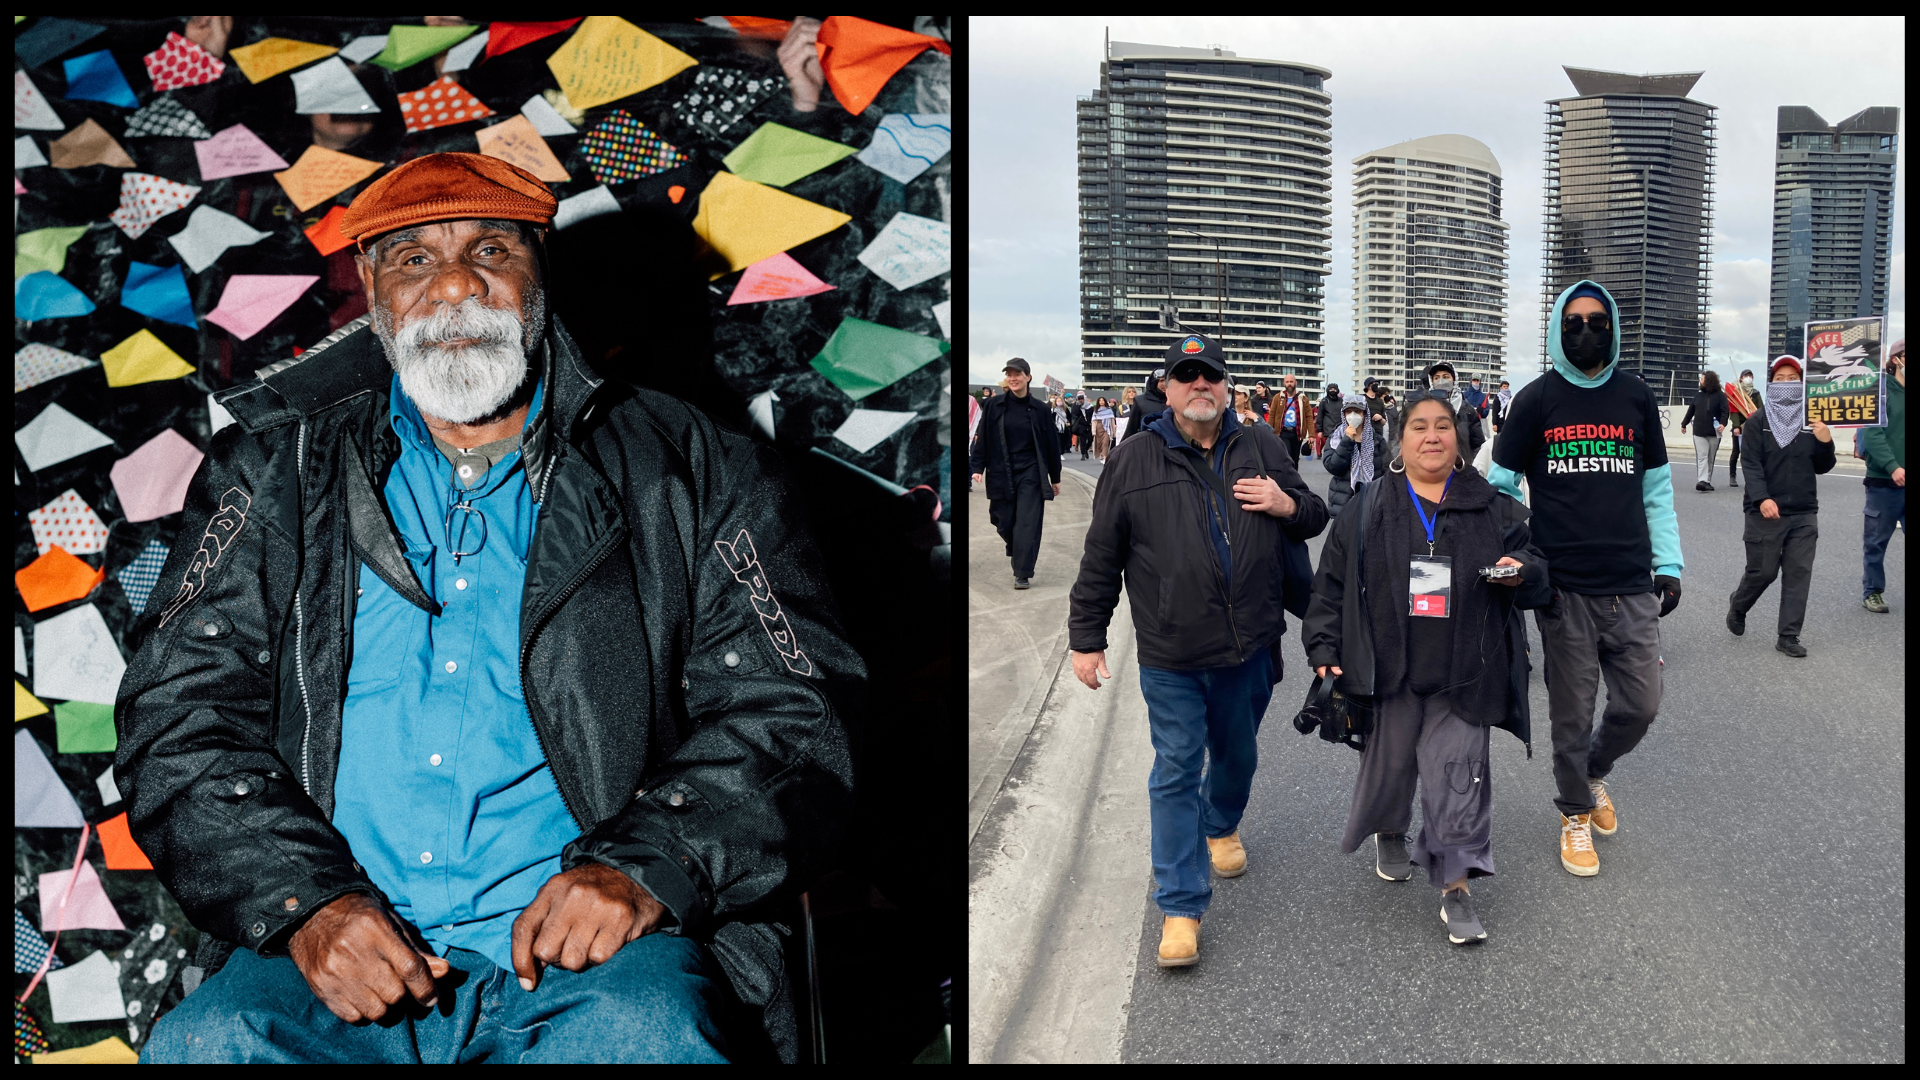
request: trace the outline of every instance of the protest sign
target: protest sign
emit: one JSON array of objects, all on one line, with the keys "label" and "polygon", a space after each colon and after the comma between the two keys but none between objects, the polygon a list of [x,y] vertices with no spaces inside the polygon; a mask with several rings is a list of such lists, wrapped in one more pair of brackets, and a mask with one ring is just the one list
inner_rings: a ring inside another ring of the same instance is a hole
[{"label": "protest sign", "polygon": [[1820,420],[1833,428],[1885,427],[1885,389],[1881,373],[1884,318],[1878,317],[1808,321],[1805,327],[1805,378],[1809,421]]}]

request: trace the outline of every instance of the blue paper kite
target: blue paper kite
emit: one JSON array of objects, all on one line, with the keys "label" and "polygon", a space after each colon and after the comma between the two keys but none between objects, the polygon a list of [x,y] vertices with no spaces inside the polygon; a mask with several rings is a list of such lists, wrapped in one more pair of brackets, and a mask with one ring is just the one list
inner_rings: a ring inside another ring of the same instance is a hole
[{"label": "blue paper kite", "polygon": [[95,100],[126,108],[138,108],[139,104],[122,72],[109,51],[101,50],[64,61],[67,84],[66,99],[71,100]]},{"label": "blue paper kite", "polygon": [[15,38],[15,54],[27,68],[37,67],[65,52],[103,33],[105,28],[95,25],[66,19],[45,17]]},{"label": "blue paper kite", "polygon": [[[47,958],[49,947],[45,937],[16,907],[16,974],[32,974],[38,971],[40,963]],[[56,954],[50,961],[50,970],[64,967],[64,963]]]},{"label": "blue paper kite", "polygon": [[17,318],[30,322],[46,319],[87,315],[95,310],[95,306],[89,298],[73,285],[57,274],[43,270],[16,279],[15,297]]},{"label": "blue paper kite", "polygon": [[153,318],[192,328],[198,327],[182,269],[177,265],[161,267],[135,261],[130,263],[129,271],[121,292],[120,303],[124,306]]}]

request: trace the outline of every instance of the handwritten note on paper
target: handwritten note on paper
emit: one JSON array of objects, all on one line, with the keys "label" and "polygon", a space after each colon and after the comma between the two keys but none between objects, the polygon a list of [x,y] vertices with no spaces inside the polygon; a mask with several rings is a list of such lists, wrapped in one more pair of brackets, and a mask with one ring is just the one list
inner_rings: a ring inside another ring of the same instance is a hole
[{"label": "handwritten note on paper", "polygon": [[590,16],[564,45],[551,56],[548,63],[572,107],[584,110],[638,93],[663,82],[683,70],[698,65],[695,59],[618,16]]},{"label": "handwritten note on paper", "polygon": [[898,213],[858,257],[860,262],[897,289],[905,289],[950,271],[950,226],[946,223],[906,213]]},{"label": "handwritten note on paper", "polygon": [[570,175],[561,164],[544,139],[525,115],[515,115],[511,119],[476,132],[480,153],[492,156],[524,169],[543,181],[558,182],[570,180]]},{"label": "handwritten note on paper", "polygon": [[299,211],[305,211],[365,179],[382,167],[380,162],[334,151],[314,145],[308,147],[292,168],[274,174]]},{"label": "handwritten note on paper", "polygon": [[288,168],[288,163],[243,124],[235,124],[214,134],[211,138],[195,142],[194,147],[199,162],[202,181],[207,181],[239,175]]}]

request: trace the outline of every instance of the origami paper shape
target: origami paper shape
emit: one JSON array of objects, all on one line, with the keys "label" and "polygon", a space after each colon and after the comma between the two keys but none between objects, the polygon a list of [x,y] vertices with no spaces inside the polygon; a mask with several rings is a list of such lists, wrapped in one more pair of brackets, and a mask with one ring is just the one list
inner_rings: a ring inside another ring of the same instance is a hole
[{"label": "origami paper shape", "polygon": [[[20,910],[16,907],[16,974],[31,974],[38,971],[41,963],[48,960],[49,946],[47,941]],[[65,966],[57,955],[50,960],[50,969],[57,969]]]},{"label": "origami paper shape", "polygon": [[949,271],[951,254],[950,227],[947,223],[906,213],[898,213],[858,256],[859,261],[895,288],[903,290]]},{"label": "origami paper shape", "polygon": [[95,308],[93,302],[65,279],[49,271],[39,271],[16,279],[15,292],[16,317],[31,323],[50,318],[72,317],[90,314]]},{"label": "origami paper shape", "polygon": [[15,169],[22,169],[47,165],[48,161],[32,137],[22,135],[15,139]]},{"label": "origami paper shape", "polygon": [[684,126],[693,128],[712,138],[718,138],[767,99],[787,89],[788,82],[783,76],[754,74],[736,69],[704,66],[696,73],[693,87],[672,106],[673,116]]},{"label": "origami paper shape", "polygon": [[[42,715],[50,711],[47,706],[27,691],[19,681],[15,679],[16,695],[16,722],[35,716]],[[16,819],[16,827],[22,827],[28,824]],[[17,772],[16,782],[18,785],[19,777]]]},{"label": "origami paper shape", "polygon": [[516,115],[508,120],[475,132],[481,154],[498,158],[524,169],[543,181],[562,182],[570,180],[570,176],[526,115]]},{"label": "origami paper shape", "polygon": [[142,522],[181,512],[191,477],[205,458],[200,449],[169,427],[128,456],[116,462],[109,472],[128,522]]},{"label": "origami paper shape", "polygon": [[815,136],[775,123],[765,123],[760,126],[725,157],[724,162],[733,173],[745,179],[781,188],[857,152],[855,148]]},{"label": "origami paper shape", "polygon": [[910,411],[905,412],[855,409],[832,436],[861,454],[865,453],[915,419],[917,414]]},{"label": "origami paper shape", "polygon": [[[27,729],[17,727],[15,739],[15,768],[16,812],[14,824],[16,828],[82,828],[86,823],[77,803],[57,774],[38,743]],[[16,681],[16,722],[19,718],[19,685]]]},{"label": "origami paper shape", "polygon": [[585,122],[585,115],[583,111],[569,102],[565,93],[556,87],[541,91],[541,96],[555,113],[569,124],[576,127]]},{"label": "origami paper shape", "polygon": [[382,167],[378,162],[310,145],[291,168],[274,174],[297,208],[304,211],[336,195],[370,176]]},{"label": "origami paper shape", "polygon": [[213,135],[199,117],[169,94],[161,94],[129,118],[126,130],[126,137],[177,137],[199,139],[209,139]]},{"label": "origami paper shape", "polygon": [[[15,1006],[16,1012],[15,1047],[16,1063],[22,1057],[32,1057],[37,1065],[42,1057],[51,1057],[50,1045],[37,1020],[23,1002],[16,1000]],[[33,973],[36,969],[28,969],[27,973]],[[23,18],[16,16],[16,22]]]},{"label": "origami paper shape", "polygon": [[182,208],[200,193],[201,188],[169,180],[152,173],[129,172],[122,175],[120,206],[109,218],[131,238],[138,238],[161,218]]},{"label": "origami paper shape", "polygon": [[951,300],[932,305],[931,311],[940,327],[943,337],[951,338],[950,327]]},{"label": "origami paper shape", "polygon": [[110,1036],[95,1043],[65,1050],[34,1053],[32,1059],[34,1064],[72,1063],[81,1064],[138,1064],[138,1055],[120,1036]]},{"label": "origami paper shape", "polygon": [[399,95],[399,106],[409,133],[481,119],[495,113],[449,76],[443,76],[419,90]]},{"label": "origami paper shape", "polygon": [[14,194],[19,195],[26,194],[28,190],[16,175],[14,182],[15,190]]},{"label": "origami paper shape", "polygon": [[153,589],[157,583],[169,551],[168,546],[157,540],[150,540],[133,562],[119,571],[116,575],[135,615],[142,614]]},{"label": "origami paper shape", "polygon": [[109,806],[122,800],[122,796],[118,789],[113,777],[113,770],[110,765],[95,781],[97,789],[101,796],[103,806]]},{"label": "origami paper shape", "polygon": [[277,37],[269,37],[256,44],[230,49],[229,56],[241,69],[250,82],[257,83],[283,72],[339,52],[339,48]]},{"label": "origami paper shape", "polygon": [[14,628],[15,660],[15,673],[23,676],[28,674],[28,665],[24,634],[22,628],[17,625]]},{"label": "origami paper shape", "polygon": [[354,242],[341,232],[339,223],[346,213],[346,208],[335,205],[319,221],[305,229],[304,233],[323,257],[350,245]]},{"label": "origami paper shape", "polygon": [[119,168],[134,168],[136,163],[98,122],[90,118],[49,145],[49,156],[54,167],[65,170],[99,164]]},{"label": "origami paper shape", "polygon": [[764,17],[744,16],[723,16],[719,17],[706,17],[700,20],[720,28],[732,29],[741,36],[766,40],[781,41],[792,26],[791,21]]},{"label": "origami paper shape", "polygon": [[57,274],[63,270],[68,248],[89,230],[89,225],[40,229],[18,235],[16,241],[15,278],[39,271],[47,271]]},{"label": "origami paper shape", "polygon": [[385,48],[388,38],[387,34],[357,37],[340,51],[339,56],[349,62],[358,64],[366,62],[381,52]]},{"label": "origami paper shape", "polygon": [[856,401],[893,384],[906,375],[947,354],[951,347],[947,342],[850,317],[843,320],[820,353],[811,362],[811,366]]},{"label": "origami paper shape", "polygon": [[[28,512],[29,523],[39,554],[46,555],[55,544],[73,554],[95,553],[104,550],[107,528],[93,509],[83,501],[74,489],[70,489],[45,506]],[[43,693],[54,693],[43,684],[40,688]]]},{"label": "origami paper shape", "polygon": [[381,111],[340,57],[335,56],[294,74],[292,80],[296,94],[296,114],[322,113],[354,115],[369,115]]},{"label": "origami paper shape", "polygon": [[93,100],[130,109],[137,108],[139,103],[109,50],[101,50],[63,61],[67,84],[65,96],[67,100]]},{"label": "origami paper shape", "polygon": [[566,20],[542,22],[494,22],[490,24],[485,54],[489,59],[569,29],[580,22],[580,17]]},{"label": "origami paper shape", "polygon": [[623,110],[615,110],[582,137],[580,147],[596,179],[605,184],[638,178],[672,169],[689,160],[685,154]]},{"label": "origami paper shape", "polygon": [[825,283],[786,253],[782,252],[749,266],[744,273],[728,301],[729,306],[741,304],[803,297],[833,290],[835,286]]},{"label": "origami paper shape", "polygon": [[270,233],[254,229],[232,215],[205,205],[195,207],[185,229],[169,238],[169,242],[181,257],[189,272],[198,274],[214,263],[230,246],[251,246],[268,237]]},{"label": "origami paper shape", "polygon": [[286,168],[289,164],[243,124],[235,124],[194,145],[203,181]]},{"label": "origami paper shape", "polygon": [[15,440],[27,467],[35,473],[53,464],[114,443],[110,438],[57,404],[50,404],[27,424],[16,430]]},{"label": "origami paper shape", "polygon": [[[125,926],[106,894],[98,874],[90,860],[81,860],[77,874],[67,867],[39,874],[39,893],[41,912],[40,930],[45,934],[57,930],[96,929],[125,930]],[[119,988],[111,964],[105,964],[116,998]],[[54,993],[54,1013],[56,1022],[62,1022],[59,994]],[[66,969],[68,973],[79,971],[93,960],[89,958]],[[105,960],[105,955],[97,951],[94,956]]]},{"label": "origami paper shape", "polygon": [[527,118],[542,137],[572,135],[577,129],[564,118],[541,95],[535,95],[529,99],[521,109],[521,114]]},{"label": "origami paper shape", "polygon": [[33,26],[22,32],[15,38],[15,53],[25,67],[31,68],[39,66],[103,33],[105,29],[97,25],[59,18],[43,18]]},{"label": "origami paper shape", "polygon": [[148,330],[141,330],[101,355],[109,387],[121,387],[156,381],[177,379],[193,373],[194,368]]},{"label": "origami paper shape", "polygon": [[748,408],[751,420],[755,427],[770,441],[775,438],[775,424],[773,410],[773,404],[780,400],[777,393],[770,389],[753,396],[749,401]]},{"label": "origami paper shape", "polygon": [[236,275],[230,278],[215,309],[206,316],[208,321],[225,328],[242,340],[251,338],[291,305],[320,278],[312,275]]},{"label": "origami paper shape", "polygon": [[38,623],[35,628],[36,689],[40,695],[60,699],[112,705],[126,664],[96,605],[87,604]]},{"label": "origami paper shape", "polygon": [[15,71],[15,127],[21,130],[63,130],[65,125],[25,71]]},{"label": "origami paper shape", "polygon": [[704,189],[692,228],[716,252],[728,260],[730,273],[839,228],[852,219],[848,215],[721,171]]},{"label": "origami paper shape", "polygon": [[[164,267],[132,261],[120,295],[121,305],[155,319],[193,328],[198,326],[193,310],[182,269],[178,264]],[[109,385],[125,385],[116,381],[112,353],[102,355],[108,364]]]},{"label": "origami paper shape", "polygon": [[671,203],[678,204],[683,200],[686,192],[686,187],[679,185],[673,185],[668,187],[667,192]]},{"label": "origami paper shape", "polygon": [[104,579],[104,568],[96,568],[70,554],[57,545],[16,573],[16,586],[30,613],[87,597]]},{"label": "origami paper shape", "polygon": [[947,114],[888,114],[882,118],[869,146],[859,152],[858,158],[862,163],[904,184],[916,178],[951,151],[951,117]]},{"label": "origami paper shape", "polygon": [[835,97],[849,112],[857,115],[866,109],[896,72],[930,46],[951,55],[951,46],[939,39],[848,16],[832,16],[825,20],[817,36],[816,44],[825,78]]},{"label": "origami paper shape", "polygon": [[[117,746],[112,705],[83,702],[63,702],[54,707],[57,737],[57,749],[59,753],[112,752]],[[109,860],[109,869],[116,869]]]},{"label": "origami paper shape", "polygon": [[160,48],[144,56],[143,61],[156,91],[165,91],[180,87],[201,85],[217,81],[227,65],[176,31],[168,34],[166,41]]},{"label": "origami paper shape", "polygon": [[488,34],[471,37],[447,50],[447,58],[441,69],[443,75],[467,70],[488,46]]},{"label": "origami paper shape", "polygon": [[394,25],[390,29],[384,49],[370,62],[393,71],[400,71],[450,48],[478,30],[477,26],[431,27],[424,26]]},{"label": "origami paper shape", "polygon": [[215,393],[210,393],[208,397],[209,413],[209,420],[211,433],[216,434],[225,427],[236,422],[234,417],[220,402]]},{"label": "origami paper shape", "polygon": [[[127,812],[123,813],[100,823],[97,829],[101,842],[106,867],[111,870],[153,870],[153,865],[131,836]],[[113,736],[111,707],[107,711],[107,736]]]},{"label": "origami paper shape", "polygon": [[605,184],[576,195],[560,200],[557,207],[554,223],[556,230],[565,229],[581,221],[605,214],[621,212],[621,206]]},{"label": "origami paper shape", "polygon": [[697,60],[618,16],[589,16],[569,40],[549,58],[548,64],[571,104],[578,109],[587,109],[638,93],[663,82],[679,72],[697,65]]},{"label": "origami paper shape", "polygon": [[[46,977],[54,1023],[67,1023],[94,1020],[119,1020],[124,1018],[126,1006],[118,983],[118,970],[102,951],[96,950],[84,960]],[[83,863],[82,876],[91,875],[92,887],[86,901],[94,908],[104,904],[107,912],[112,910],[89,863]],[[77,887],[68,905],[71,919],[73,904],[80,900]],[[101,928],[124,929],[123,925]],[[117,914],[112,918],[118,924]]]}]

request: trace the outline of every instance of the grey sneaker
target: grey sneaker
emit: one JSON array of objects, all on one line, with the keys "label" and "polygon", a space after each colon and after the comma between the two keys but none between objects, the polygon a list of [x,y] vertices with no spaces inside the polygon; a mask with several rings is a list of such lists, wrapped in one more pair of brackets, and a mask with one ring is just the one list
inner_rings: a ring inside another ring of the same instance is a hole
[{"label": "grey sneaker", "polygon": [[1024,590],[1030,588],[1030,579],[1017,577],[1014,580],[1014,588],[1017,590]]},{"label": "grey sneaker", "polygon": [[1880,592],[1874,592],[1867,595],[1863,601],[1863,606],[1872,613],[1889,613],[1889,608]]},{"label": "grey sneaker", "polygon": [[1485,940],[1487,935],[1478,918],[1469,895],[1465,890],[1443,892],[1441,914],[1443,924],[1447,926],[1450,943],[1457,945],[1464,945]]},{"label": "grey sneaker", "polygon": [[1390,881],[1406,881],[1412,877],[1412,868],[1405,834],[1375,834],[1377,854],[1376,872],[1382,879]]}]

